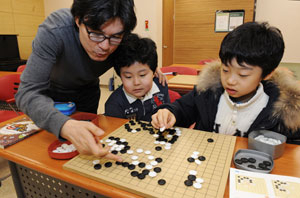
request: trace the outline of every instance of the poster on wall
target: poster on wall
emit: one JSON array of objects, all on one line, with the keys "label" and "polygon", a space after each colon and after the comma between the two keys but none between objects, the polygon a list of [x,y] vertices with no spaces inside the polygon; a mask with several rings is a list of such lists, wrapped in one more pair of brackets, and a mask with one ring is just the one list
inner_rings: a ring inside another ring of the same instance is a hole
[{"label": "poster on wall", "polygon": [[231,31],[241,24],[243,24],[244,20],[245,11],[243,10],[217,10],[215,14],[215,32],[227,32]]}]

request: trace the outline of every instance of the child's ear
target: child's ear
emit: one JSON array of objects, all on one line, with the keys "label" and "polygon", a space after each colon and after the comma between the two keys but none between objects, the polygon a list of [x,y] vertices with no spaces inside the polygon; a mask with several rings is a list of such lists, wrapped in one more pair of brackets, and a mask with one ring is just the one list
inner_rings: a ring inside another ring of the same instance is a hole
[{"label": "child's ear", "polygon": [[275,70],[272,71],[272,72],[262,79],[262,80],[266,80],[270,79]]},{"label": "child's ear", "polygon": [[80,24],[79,23],[79,18],[77,17],[75,17],[75,22],[78,28],[79,28]]}]

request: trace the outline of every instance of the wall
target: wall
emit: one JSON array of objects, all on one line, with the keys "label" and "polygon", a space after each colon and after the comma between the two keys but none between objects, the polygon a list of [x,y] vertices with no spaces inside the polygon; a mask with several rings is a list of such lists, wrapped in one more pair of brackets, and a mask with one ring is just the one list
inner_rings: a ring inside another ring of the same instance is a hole
[{"label": "wall", "polygon": [[254,0],[190,0],[175,0],[175,21],[174,34],[173,63],[186,63],[197,64],[200,60],[207,59],[213,59],[218,58],[218,55],[221,42],[227,33],[215,33],[215,12],[218,10],[245,10],[245,16],[244,21],[252,21],[254,13]]},{"label": "wall", "polygon": [[27,59],[31,53],[32,49],[31,45],[34,38],[36,34],[38,26],[44,19],[44,5],[43,0],[0,0],[0,23],[1,27],[0,30],[0,34],[18,34],[18,42],[20,55],[21,59]]},{"label": "wall", "polygon": [[284,39],[286,48],[285,53],[283,57],[282,62],[293,63],[300,63],[300,31],[300,1],[278,0],[257,0],[256,21],[268,21],[272,25],[280,29],[282,32]]}]

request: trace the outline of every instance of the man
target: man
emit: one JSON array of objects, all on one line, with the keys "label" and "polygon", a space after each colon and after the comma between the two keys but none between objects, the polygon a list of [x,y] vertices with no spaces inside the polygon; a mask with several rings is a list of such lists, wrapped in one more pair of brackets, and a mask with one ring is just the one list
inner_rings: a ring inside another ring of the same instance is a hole
[{"label": "man", "polygon": [[53,13],[40,25],[36,36],[32,45],[32,53],[27,63],[27,66],[21,77],[21,84],[16,97],[17,105],[40,127],[55,134],[59,138],[65,138],[72,142],[79,152],[83,154],[90,154],[101,157],[117,160],[121,160],[119,157],[109,153],[109,148],[103,148],[99,142],[97,137],[103,135],[103,130],[89,122],[73,120],[59,112],[54,106],[54,101],[62,102],[67,101],[75,102],[78,111],[96,113],[100,96],[99,81],[100,76],[112,67],[111,55],[116,49],[124,37],[130,33],[136,25],[136,16],[134,10],[134,4],[133,0],[74,0],[71,10],[69,9],[62,9]]}]

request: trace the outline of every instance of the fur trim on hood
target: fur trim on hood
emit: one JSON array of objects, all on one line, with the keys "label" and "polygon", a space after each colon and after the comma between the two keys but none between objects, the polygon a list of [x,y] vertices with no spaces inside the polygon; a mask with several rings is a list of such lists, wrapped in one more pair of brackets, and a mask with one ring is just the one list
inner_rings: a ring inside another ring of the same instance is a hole
[{"label": "fur trim on hood", "polygon": [[[277,85],[280,91],[280,95],[278,100],[274,104],[273,112],[273,116],[279,119],[283,120],[286,127],[291,129],[292,131],[296,131],[300,129],[300,82],[296,79],[291,71],[286,68],[282,68],[278,67],[273,73],[269,79],[267,80]],[[202,92],[211,89],[214,91],[222,86],[220,76],[221,63],[218,61],[210,63],[200,72],[197,84],[197,91]]]}]

